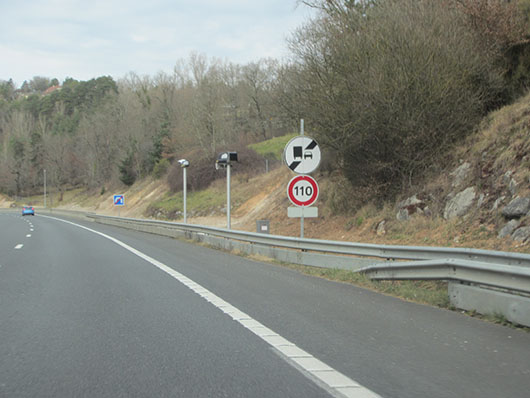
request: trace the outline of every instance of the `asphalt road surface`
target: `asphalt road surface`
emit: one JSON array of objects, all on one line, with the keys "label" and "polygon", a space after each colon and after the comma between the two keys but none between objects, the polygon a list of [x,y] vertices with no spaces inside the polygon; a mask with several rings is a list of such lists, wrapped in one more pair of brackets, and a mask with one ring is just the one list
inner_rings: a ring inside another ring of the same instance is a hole
[{"label": "asphalt road surface", "polygon": [[254,261],[177,240],[87,222],[65,221],[39,215],[22,217],[18,213],[0,212],[0,397],[366,397],[471,398],[528,397],[530,393],[530,333],[484,322],[455,312],[410,303],[353,286],[306,276],[279,266]]}]

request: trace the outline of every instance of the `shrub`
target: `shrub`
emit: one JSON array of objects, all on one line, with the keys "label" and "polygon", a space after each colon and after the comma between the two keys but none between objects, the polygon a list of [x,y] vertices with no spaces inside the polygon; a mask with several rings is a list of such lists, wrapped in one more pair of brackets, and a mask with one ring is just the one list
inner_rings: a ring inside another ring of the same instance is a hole
[{"label": "shrub", "polygon": [[425,0],[382,0],[371,2],[362,10],[359,2],[338,1],[316,2],[324,5],[324,15],[299,31],[290,42],[297,61],[296,74],[285,81],[292,86],[285,90],[287,96],[297,96],[296,109],[291,109],[293,115],[304,114],[319,143],[334,149],[338,155],[342,172],[354,187],[372,191],[379,197],[392,197],[405,186],[420,178],[456,143],[472,131],[489,107],[502,99],[503,83],[502,71],[489,51],[480,45],[481,36],[466,25],[464,13],[444,2]]},{"label": "shrub", "polygon": [[170,165],[169,159],[163,158],[156,162],[154,167],[153,172],[154,177],[158,179],[162,177],[167,171]]},{"label": "shrub", "polygon": [[128,155],[122,160],[119,166],[119,170],[120,174],[119,178],[125,185],[129,186],[133,185],[136,180],[137,176],[136,170],[134,166],[135,161],[135,157],[133,151],[129,151]]}]

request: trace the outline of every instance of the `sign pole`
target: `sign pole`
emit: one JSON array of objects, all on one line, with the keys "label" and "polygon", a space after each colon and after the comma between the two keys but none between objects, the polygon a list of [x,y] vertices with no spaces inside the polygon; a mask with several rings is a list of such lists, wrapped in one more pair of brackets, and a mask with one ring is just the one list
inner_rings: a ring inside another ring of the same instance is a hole
[{"label": "sign pole", "polygon": [[230,212],[231,208],[230,204],[231,200],[230,195],[230,181],[231,171],[230,173],[231,165],[229,164],[228,163],[226,167],[227,171],[227,229],[231,229],[231,221],[230,223],[231,216]]},{"label": "sign pole", "polygon": [[301,216],[300,220],[301,224],[301,229],[300,238],[303,239],[304,237],[304,209],[302,206],[301,211]]},{"label": "sign pole", "polygon": [[183,209],[184,219],[184,223],[187,223],[187,169],[185,166],[183,169]]},{"label": "sign pole", "polygon": [[44,208],[46,208],[46,195],[47,197],[46,192],[47,194],[46,189],[47,189],[46,182],[47,184],[46,179],[46,169],[44,169]]},{"label": "sign pole", "polygon": [[[304,212],[302,207],[302,211],[300,221],[300,238],[303,239],[304,237]],[[304,119],[301,119],[300,122],[300,135],[303,136],[304,136]]]}]

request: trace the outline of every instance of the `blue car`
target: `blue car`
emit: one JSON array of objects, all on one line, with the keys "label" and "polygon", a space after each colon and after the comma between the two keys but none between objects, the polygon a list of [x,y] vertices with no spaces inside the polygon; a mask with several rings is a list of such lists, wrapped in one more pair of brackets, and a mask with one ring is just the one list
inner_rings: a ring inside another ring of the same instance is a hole
[{"label": "blue car", "polygon": [[22,216],[27,215],[33,215],[34,217],[35,213],[34,208],[30,206],[24,206],[22,209]]}]

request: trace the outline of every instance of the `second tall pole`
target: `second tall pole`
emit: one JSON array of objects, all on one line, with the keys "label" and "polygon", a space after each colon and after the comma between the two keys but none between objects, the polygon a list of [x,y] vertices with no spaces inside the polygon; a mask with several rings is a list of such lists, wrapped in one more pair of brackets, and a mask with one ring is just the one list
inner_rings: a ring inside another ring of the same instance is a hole
[{"label": "second tall pole", "polygon": [[231,164],[227,164],[226,168],[227,170],[227,229],[231,229],[231,205],[230,188],[231,168]]}]

